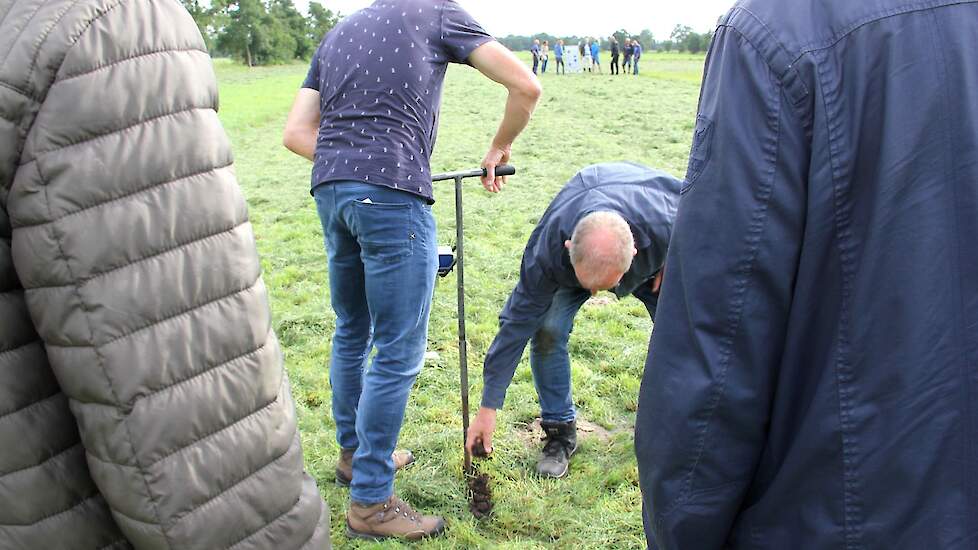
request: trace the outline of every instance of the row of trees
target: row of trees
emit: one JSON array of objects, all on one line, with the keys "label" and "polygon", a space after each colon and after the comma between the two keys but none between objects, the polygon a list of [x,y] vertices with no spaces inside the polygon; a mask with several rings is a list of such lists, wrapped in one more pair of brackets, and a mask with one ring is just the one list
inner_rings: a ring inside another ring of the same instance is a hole
[{"label": "row of trees", "polygon": [[702,34],[694,32],[691,27],[683,25],[676,25],[670,36],[670,40],[663,42],[662,47],[665,51],[670,51],[673,49],[695,53],[708,50],[713,38],[713,30]]},{"label": "row of trees", "polygon": [[338,22],[339,16],[319,3],[311,2],[309,6],[309,17],[305,16],[297,10],[292,0],[212,0],[209,7],[204,7],[199,0],[180,0],[195,20],[210,50],[214,55],[234,57],[251,66],[282,63],[297,59],[310,59],[323,36]]},{"label": "row of trees", "polygon": [[[281,63],[299,59],[309,59],[324,35],[338,22],[340,16],[317,2],[310,2],[308,17],[296,10],[293,0],[212,0],[207,8],[198,0],[180,0],[196,22],[213,55],[234,57],[251,66]],[[713,37],[713,31],[701,34],[694,32],[690,26],[676,25],[668,40],[657,42],[649,29],[633,34],[622,28],[612,34],[622,45],[626,38],[637,38],[645,49],[652,50],[700,52],[708,49]],[[531,36],[508,36],[500,40],[505,46],[517,51],[529,50],[534,39],[550,42],[552,47],[561,38],[566,44],[575,45],[588,37],[558,36],[542,33]],[[602,47],[608,48],[608,39],[601,39]]]},{"label": "row of trees", "polygon": [[[638,39],[644,49],[671,51],[687,51],[691,53],[697,53],[708,49],[713,37],[713,31],[701,34],[694,32],[691,27],[683,25],[676,25],[670,36],[669,40],[656,41],[651,31],[646,29],[637,34],[631,33],[624,29],[617,30],[612,34],[620,44],[624,44],[626,38]],[[566,44],[575,45],[589,37],[567,36],[556,36],[545,33],[530,36],[523,36],[511,35],[499,40],[511,50],[521,51],[528,50],[536,38],[542,42],[549,41],[552,48],[559,38],[564,40]],[[599,41],[604,49],[609,49],[609,42],[607,38],[603,38]]]}]

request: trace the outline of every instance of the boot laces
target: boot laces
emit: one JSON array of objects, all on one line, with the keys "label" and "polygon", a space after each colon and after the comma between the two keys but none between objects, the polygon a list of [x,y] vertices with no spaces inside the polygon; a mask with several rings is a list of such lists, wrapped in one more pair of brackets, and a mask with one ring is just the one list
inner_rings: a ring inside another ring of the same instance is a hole
[{"label": "boot laces", "polygon": [[549,458],[565,458],[568,454],[568,442],[562,438],[549,434],[542,439],[546,442],[543,449],[543,454]]},{"label": "boot laces", "polygon": [[415,523],[419,522],[416,513],[408,503],[398,497],[394,497],[389,505],[389,506],[393,506],[393,512],[395,516],[400,515]]}]

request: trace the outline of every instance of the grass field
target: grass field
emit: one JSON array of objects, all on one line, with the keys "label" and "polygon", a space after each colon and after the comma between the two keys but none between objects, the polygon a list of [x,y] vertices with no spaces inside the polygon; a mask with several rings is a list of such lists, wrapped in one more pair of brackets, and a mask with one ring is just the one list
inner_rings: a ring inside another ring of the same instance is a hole
[{"label": "grass field", "polygon": [[[430,326],[429,349],[438,352],[441,359],[422,370],[410,399],[399,445],[414,450],[419,461],[397,476],[397,492],[421,511],[445,515],[449,525],[445,536],[413,545],[394,542],[364,544],[349,542],[342,533],[348,492],[333,485],[333,468],[338,452],[331,415],[327,365],[334,318],[329,303],[321,229],[309,191],[310,164],[281,147],[281,132],[288,108],[307,68],[302,65],[250,69],[220,59],[215,63],[221,91],[221,116],[235,148],[237,174],[247,198],[272,303],[276,329],[283,346],[300,417],[306,464],[331,507],[333,540],[335,548],[644,548],[641,503],[631,434],[651,324],[643,305],[632,297],[619,302],[604,292],[580,310],[571,344],[575,401],[587,430],[565,480],[540,480],[532,474],[542,432],[527,430],[539,413],[527,359],[521,364],[500,415],[493,458],[482,466],[492,479],[496,505],[494,518],[477,523],[468,512],[461,467],[462,454],[454,275],[438,281]],[[685,169],[704,57],[658,53],[643,56],[641,77],[543,74],[544,95],[532,123],[514,147],[513,163],[521,170],[500,195],[489,196],[474,179],[465,194],[469,358],[473,407],[481,394],[481,361],[495,333],[498,313],[516,282],[522,249],[539,216],[565,181],[584,165],[605,161],[635,160],[682,177]],[[434,172],[477,167],[500,119],[505,92],[468,67],[453,66],[447,78],[438,144],[432,163]],[[440,243],[451,244],[455,235],[453,191],[448,185],[436,189]]]}]

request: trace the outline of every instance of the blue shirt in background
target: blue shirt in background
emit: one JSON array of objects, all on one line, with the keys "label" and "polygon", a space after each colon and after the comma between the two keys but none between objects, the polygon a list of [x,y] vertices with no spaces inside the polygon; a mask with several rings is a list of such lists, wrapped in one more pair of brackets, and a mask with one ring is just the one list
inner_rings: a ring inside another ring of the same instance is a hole
[{"label": "blue shirt in background", "polygon": [[555,57],[559,59],[563,57],[563,45],[562,47],[559,43],[554,46],[554,51]]},{"label": "blue shirt in background", "polygon": [[593,42],[590,47],[591,57],[595,59],[598,59],[600,50],[600,48],[597,42]]},{"label": "blue shirt in background", "polygon": [[454,0],[379,0],[370,6],[345,18],[325,36],[314,57],[303,87],[319,91],[321,95],[321,122],[312,175],[312,186],[335,181],[360,181],[406,191],[433,201],[429,159],[436,140],[443,82],[448,62],[465,63],[473,50],[492,39]]},{"label": "blue shirt in background", "polygon": [[643,49],[641,45],[637,42],[634,43],[633,54],[635,60],[636,60],[640,59]]}]

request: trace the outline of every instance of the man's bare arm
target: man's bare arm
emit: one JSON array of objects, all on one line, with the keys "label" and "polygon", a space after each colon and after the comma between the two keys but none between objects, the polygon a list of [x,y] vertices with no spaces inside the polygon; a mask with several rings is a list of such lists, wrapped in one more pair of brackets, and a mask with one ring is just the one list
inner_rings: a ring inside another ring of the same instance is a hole
[{"label": "man's bare arm", "polygon": [[495,41],[490,41],[473,51],[469,58],[471,65],[492,80],[506,87],[509,93],[504,116],[496,135],[482,164],[487,170],[488,174],[483,180],[484,187],[491,192],[498,192],[505,181],[503,177],[496,178],[493,171],[497,165],[504,164],[509,161],[512,144],[528,123],[542,93],[542,86],[534,74],[506,47]]},{"label": "man's bare arm", "polygon": [[313,161],[317,142],[320,122],[320,92],[307,88],[301,88],[297,94],[287,120],[284,132],[283,143],[286,148],[299,155]]}]

